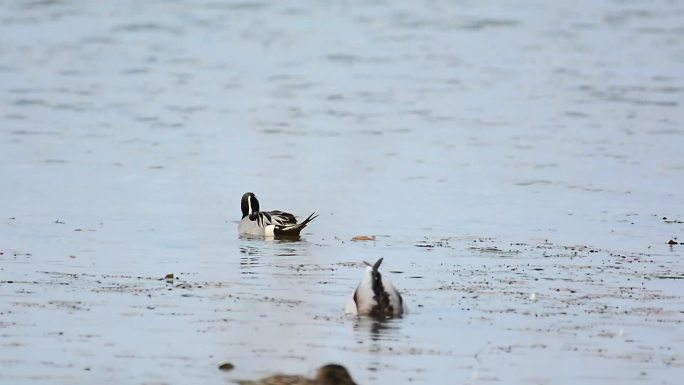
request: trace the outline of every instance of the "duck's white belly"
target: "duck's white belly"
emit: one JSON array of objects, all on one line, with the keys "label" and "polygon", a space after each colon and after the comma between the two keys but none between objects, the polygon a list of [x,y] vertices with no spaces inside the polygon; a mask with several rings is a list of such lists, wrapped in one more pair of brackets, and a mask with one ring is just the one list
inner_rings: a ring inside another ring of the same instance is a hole
[{"label": "duck's white belly", "polygon": [[358,313],[357,305],[354,299],[354,292],[352,292],[352,294],[349,299],[346,305],[345,309],[345,313],[348,314],[353,315],[357,315]]}]

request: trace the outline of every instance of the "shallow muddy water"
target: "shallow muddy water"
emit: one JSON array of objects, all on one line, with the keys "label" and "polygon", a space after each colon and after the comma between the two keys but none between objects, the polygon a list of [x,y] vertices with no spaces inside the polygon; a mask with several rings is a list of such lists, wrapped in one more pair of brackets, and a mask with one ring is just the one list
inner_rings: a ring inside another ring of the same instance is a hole
[{"label": "shallow muddy water", "polygon": [[[684,245],[666,243],[684,241],[684,107],[684,5],[674,2],[589,1],[564,5],[529,0],[502,5],[494,2],[318,3],[187,1],[125,2],[20,1],[4,4],[0,17],[0,384],[66,383],[222,384],[279,372],[309,374],[328,361],[345,364],[358,384],[606,384],[677,384],[684,373]],[[362,261],[382,258],[382,270],[400,290],[410,310],[405,317],[382,322],[344,316],[343,306],[363,273]],[[238,238],[239,200],[244,191],[255,191],[263,209],[320,214],[297,243]],[[350,241],[356,235],[375,235],[375,241]],[[217,370],[226,361],[236,366],[232,371]]]}]

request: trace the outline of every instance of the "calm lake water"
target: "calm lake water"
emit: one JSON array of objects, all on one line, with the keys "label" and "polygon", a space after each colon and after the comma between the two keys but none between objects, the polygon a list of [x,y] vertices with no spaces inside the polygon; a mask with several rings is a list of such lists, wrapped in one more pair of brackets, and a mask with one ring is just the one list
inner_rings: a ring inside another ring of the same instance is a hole
[{"label": "calm lake water", "polygon": [[[0,10],[0,372],[1,384],[69,383],[74,384],[223,384],[279,372],[309,374],[328,361],[345,364],[358,384],[677,384],[684,375],[684,246],[666,244],[684,239],[684,2],[582,1],[564,5],[541,1],[376,2],[96,1],[5,1]],[[382,258],[382,270],[402,292],[410,313],[384,323],[344,316],[343,306],[363,273],[362,261]],[[263,209],[320,214],[298,242],[239,239],[240,196],[254,190]],[[376,241],[351,242],[355,235],[375,235]],[[231,372],[216,369],[224,361],[236,365]]]}]

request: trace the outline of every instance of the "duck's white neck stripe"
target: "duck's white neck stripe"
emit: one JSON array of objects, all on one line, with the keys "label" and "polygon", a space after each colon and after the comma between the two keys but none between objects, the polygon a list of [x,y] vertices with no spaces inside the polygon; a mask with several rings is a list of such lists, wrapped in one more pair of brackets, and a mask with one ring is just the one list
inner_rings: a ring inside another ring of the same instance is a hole
[{"label": "duck's white neck stripe", "polygon": [[253,212],[252,207],[251,196],[252,195],[248,196],[248,209],[249,209],[248,213],[250,216]]}]

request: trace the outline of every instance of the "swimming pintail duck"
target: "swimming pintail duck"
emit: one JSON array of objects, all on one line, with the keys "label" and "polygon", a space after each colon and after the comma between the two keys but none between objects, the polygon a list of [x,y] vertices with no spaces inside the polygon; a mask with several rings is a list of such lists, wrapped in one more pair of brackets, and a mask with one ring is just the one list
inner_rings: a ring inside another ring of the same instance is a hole
[{"label": "swimming pintail duck", "polygon": [[247,192],[242,197],[241,203],[242,219],[239,225],[239,233],[245,235],[279,237],[298,237],[303,228],[318,216],[313,213],[299,224],[293,214],[280,211],[270,211],[266,212],[259,211],[259,202],[253,192]]},{"label": "swimming pintail duck", "polygon": [[374,265],[364,262],[366,265],[366,270],[363,277],[346,306],[345,311],[348,314],[361,315],[367,315],[380,318],[396,316],[406,312],[406,308],[404,303],[400,294],[388,280],[384,279],[378,269],[384,258],[380,258]]},{"label": "swimming pintail duck", "polygon": [[278,375],[267,377],[257,381],[237,381],[241,385],[356,385],[345,367],[337,364],[328,364],[319,369],[316,378],[312,379],[300,376],[292,375]]}]

